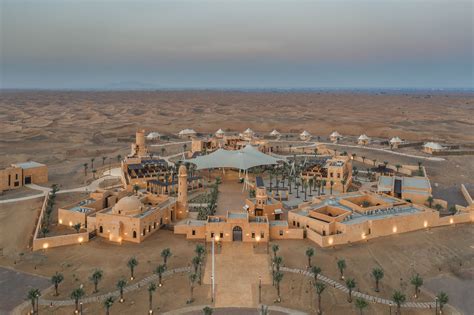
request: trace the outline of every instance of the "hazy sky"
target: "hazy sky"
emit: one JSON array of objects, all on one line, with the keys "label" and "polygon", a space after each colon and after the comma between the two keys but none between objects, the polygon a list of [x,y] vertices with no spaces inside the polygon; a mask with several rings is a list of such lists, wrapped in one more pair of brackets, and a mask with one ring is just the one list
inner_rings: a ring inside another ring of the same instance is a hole
[{"label": "hazy sky", "polygon": [[44,0],[40,1],[0,0],[1,6],[1,87],[6,88],[115,88],[124,87],[201,88],[343,88],[360,87],[465,88],[474,86],[473,71],[473,1],[447,0],[438,1],[404,0],[289,1],[273,0],[193,0],[115,1]]}]

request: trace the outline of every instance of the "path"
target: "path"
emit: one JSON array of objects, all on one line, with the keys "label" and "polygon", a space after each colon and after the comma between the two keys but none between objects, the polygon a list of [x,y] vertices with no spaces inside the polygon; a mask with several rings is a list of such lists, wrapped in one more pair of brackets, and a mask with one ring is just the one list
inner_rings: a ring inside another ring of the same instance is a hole
[{"label": "path", "polygon": [[[255,308],[258,304],[258,281],[260,275],[262,278],[262,284],[271,284],[271,278],[269,270],[268,256],[265,254],[254,254],[253,244],[238,242],[227,242],[220,248],[221,252],[215,256],[215,282],[216,286],[215,299],[215,307],[248,307]],[[206,266],[203,280],[205,284],[211,284],[212,262],[212,258],[210,255],[206,261]]]},{"label": "path", "polygon": [[[260,314],[260,309],[252,308],[213,308],[213,314],[238,315],[255,315]],[[211,305],[200,305],[196,306],[192,306],[184,308],[163,313],[163,315],[179,315],[183,314],[194,315],[200,315],[204,312],[202,310],[207,306],[213,307]],[[283,314],[302,315],[308,314],[297,310],[276,306],[268,306],[269,313],[277,315]]]},{"label": "path", "polygon": [[[75,192],[86,192],[95,191],[99,187],[100,183],[106,180],[110,179],[117,178],[117,176],[111,175],[106,175],[92,182],[88,185],[76,188],[61,190],[58,191],[57,194],[61,194]],[[0,200],[0,204],[22,201],[38,198],[44,197],[51,189],[50,187],[46,187],[33,184],[29,184],[25,186],[34,190],[41,191],[43,193],[23,197]]]},{"label": "path", "polygon": [[[352,291],[353,297],[358,297],[364,299],[369,302],[382,304],[387,305],[395,305],[392,300],[384,299],[379,297],[373,296],[356,291]],[[435,302],[406,302],[401,305],[404,308],[411,308],[428,309],[435,308]],[[326,283],[334,288],[346,293],[348,293],[348,290],[346,286],[338,282],[320,274],[319,273],[318,279]],[[293,273],[300,274],[304,276],[314,278],[314,274],[308,271],[295,268],[282,267],[279,269],[283,272],[288,272]]]},{"label": "path", "polygon": [[397,155],[414,158],[432,161],[438,161],[436,162],[445,161],[445,159],[443,158],[435,157],[431,157],[421,156],[405,153],[394,151],[387,149],[381,148],[377,148],[365,146],[355,145],[344,144],[340,144],[328,142],[315,142],[310,144],[302,146],[297,147],[293,147],[294,149],[303,148],[313,147],[318,145],[320,144],[336,146],[353,148],[365,150],[369,150],[382,152]]}]

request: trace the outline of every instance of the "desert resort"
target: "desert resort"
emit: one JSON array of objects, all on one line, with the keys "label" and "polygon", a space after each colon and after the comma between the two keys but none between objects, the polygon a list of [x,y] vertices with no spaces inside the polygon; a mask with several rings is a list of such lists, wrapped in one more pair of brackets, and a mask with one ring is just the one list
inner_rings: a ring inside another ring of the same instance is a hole
[{"label": "desert resort", "polygon": [[[322,314],[321,296],[326,286],[349,295],[349,300],[361,311],[371,304],[381,305],[370,314],[385,314],[406,310],[428,314],[441,312],[447,301],[444,292],[420,302],[411,298],[402,290],[383,296],[358,286],[344,278],[345,261],[338,258],[337,263],[340,279],[329,278],[312,264],[312,256],[323,250],[336,257],[341,248],[360,247],[410,232],[435,230],[442,227],[460,228],[474,222],[473,184],[459,183],[463,204],[457,204],[435,197],[428,172],[422,162],[415,165],[390,163],[372,158],[370,150],[365,154],[350,153],[350,148],[369,149],[402,155],[398,150],[408,148],[425,159],[438,159],[445,155],[471,155],[470,148],[432,142],[411,143],[394,136],[388,139],[374,139],[365,134],[358,136],[343,136],[335,130],[326,137],[314,136],[305,130],[300,133],[256,132],[248,128],[241,132],[220,129],[213,133],[199,133],[192,129],[184,129],[171,136],[154,131],[137,130],[129,154],[111,163],[103,163],[100,172],[85,163],[83,170],[87,185],[77,189],[84,196],[67,204],[56,205],[56,198],[68,191],[48,181],[48,166],[33,161],[19,162],[0,170],[0,191],[8,193],[24,187],[41,190],[43,200],[32,236],[30,250],[44,254],[80,245],[87,252],[87,247],[99,242],[112,252],[125,245],[138,254],[142,247],[153,248],[154,234],[172,232],[171,238],[196,246],[197,257],[185,267],[167,270],[163,251],[164,265],[153,274],[134,284],[133,270],[128,284],[107,294],[86,296],[81,284],[70,297],[47,296],[39,291],[14,310],[20,314],[57,311],[64,307],[82,314],[86,304],[99,303],[112,306],[115,299],[124,302],[123,289],[139,290],[140,285],[150,288],[149,313],[164,313],[153,306],[151,297],[156,288],[152,286],[154,279],[161,285],[161,278],[181,272],[190,274],[191,296],[187,302],[192,315],[193,289],[196,284],[207,286],[204,300],[208,308],[252,306],[262,314],[302,313],[295,304],[283,305],[280,290],[283,273],[298,273],[308,277],[315,305],[309,308]],[[307,267],[298,270],[286,267],[278,256],[279,243],[295,248],[299,241],[309,245],[302,258]],[[224,281],[223,275],[231,273],[227,267],[219,274],[222,263],[259,280],[252,284],[252,289],[244,289],[232,295],[234,278]],[[276,287],[272,297],[262,303],[262,280],[264,285]],[[96,287],[102,275],[91,277]],[[422,283],[415,288],[415,299]]]}]

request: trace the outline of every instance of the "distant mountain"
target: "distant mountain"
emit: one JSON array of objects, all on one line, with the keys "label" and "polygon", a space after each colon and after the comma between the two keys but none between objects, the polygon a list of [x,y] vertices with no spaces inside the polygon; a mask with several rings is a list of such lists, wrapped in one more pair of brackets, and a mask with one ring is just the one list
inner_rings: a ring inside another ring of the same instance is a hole
[{"label": "distant mountain", "polygon": [[161,88],[157,85],[152,83],[143,82],[139,81],[122,81],[118,82],[114,82],[104,86],[103,89],[108,90],[154,90],[159,89]]}]

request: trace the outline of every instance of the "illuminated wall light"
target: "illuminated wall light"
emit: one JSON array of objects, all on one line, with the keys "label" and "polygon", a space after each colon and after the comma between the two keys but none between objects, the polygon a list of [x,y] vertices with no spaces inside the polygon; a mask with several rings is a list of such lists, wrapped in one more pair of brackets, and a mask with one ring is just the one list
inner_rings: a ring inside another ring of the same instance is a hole
[{"label": "illuminated wall light", "polygon": [[50,246],[49,245],[48,243],[44,243],[43,245],[43,249],[46,249]]},{"label": "illuminated wall light", "polygon": [[333,238],[331,238],[333,237],[329,238],[328,242],[330,246],[331,245],[333,244]]},{"label": "illuminated wall light", "polygon": [[363,238],[361,239],[366,239],[366,234],[364,233],[362,233],[361,237]]},{"label": "illuminated wall light", "polygon": [[69,225],[70,226],[74,225],[73,224],[70,220]]},{"label": "illuminated wall light", "polygon": [[82,243],[83,241],[83,237],[79,237],[78,240],[79,243]]},{"label": "illuminated wall light", "polygon": [[453,218],[450,218],[450,222],[449,220],[450,224],[451,224],[455,223],[454,222]]},{"label": "illuminated wall light", "polygon": [[428,227],[428,222],[426,221],[424,221],[424,226],[425,228]]},{"label": "illuminated wall light", "polygon": [[59,224],[62,224],[63,223],[62,219],[59,219]]},{"label": "illuminated wall light", "polygon": [[397,228],[395,225],[392,229],[392,232],[395,233],[397,232]]}]

